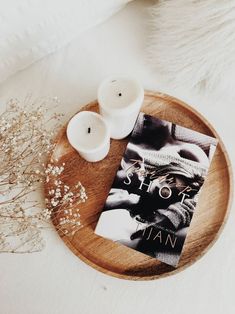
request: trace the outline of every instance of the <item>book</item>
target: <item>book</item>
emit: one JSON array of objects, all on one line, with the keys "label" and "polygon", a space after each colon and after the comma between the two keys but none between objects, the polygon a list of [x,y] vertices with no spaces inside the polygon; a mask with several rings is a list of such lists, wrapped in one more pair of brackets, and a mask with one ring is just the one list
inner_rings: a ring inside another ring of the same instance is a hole
[{"label": "book", "polygon": [[177,267],[186,237],[206,175],[217,145],[216,139],[192,130],[158,118],[140,112],[115,177],[95,230],[96,234],[124,245],[172,266]]}]

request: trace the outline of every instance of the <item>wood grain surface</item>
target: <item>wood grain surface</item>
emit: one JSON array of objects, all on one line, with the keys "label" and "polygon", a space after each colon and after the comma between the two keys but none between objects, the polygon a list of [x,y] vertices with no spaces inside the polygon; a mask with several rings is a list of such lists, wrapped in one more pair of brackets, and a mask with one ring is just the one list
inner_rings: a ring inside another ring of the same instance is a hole
[{"label": "wood grain surface", "polygon": [[[202,189],[197,207],[191,223],[179,264],[176,269],[141,253],[93,234],[96,224],[118,168],[128,140],[112,140],[110,152],[104,160],[97,163],[89,163],[82,159],[76,151],[69,145],[66,135],[66,125],[57,137],[57,144],[51,156],[51,162],[65,163],[65,169],[62,175],[63,182],[72,187],[79,180],[86,189],[88,200],[79,206],[80,211],[82,227],[73,237],[65,235],[59,232],[60,236],[73,253],[85,262],[96,269],[110,275],[124,279],[139,280],[155,279],[179,272],[196,261],[205,254],[218,237],[227,218],[232,198],[232,180],[231,165],[222,141],[211,125],[197,112],[186,104],[179,100],[164,94],[153,92],[146,92],[144,102],[141,111],[186,127],[217,138],[219,142],[216,152],[213,158],[207,178]],[[95,101],[80,109],[98,112],[98,105]],[[46,182],[45,189],[46,198],[50,199],[49,191],[52,186]],[[56,228],[59,221],[55,216],[54,222]]]}]

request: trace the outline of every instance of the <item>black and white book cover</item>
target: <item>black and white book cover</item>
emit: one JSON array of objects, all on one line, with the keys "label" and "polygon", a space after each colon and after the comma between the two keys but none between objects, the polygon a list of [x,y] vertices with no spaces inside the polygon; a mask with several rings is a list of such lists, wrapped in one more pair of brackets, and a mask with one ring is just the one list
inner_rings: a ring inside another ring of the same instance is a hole
[{"label": "black and white book cover", "polygon": [[179,261],[187,233],[197,204],[199,193],[202,187],[212,158],[216,148],[217,140],[213,138],[167,121],[162,120],[140,112],[115,178],[96,227],[95,233],[155,258],[165,263],[176,267]]}]

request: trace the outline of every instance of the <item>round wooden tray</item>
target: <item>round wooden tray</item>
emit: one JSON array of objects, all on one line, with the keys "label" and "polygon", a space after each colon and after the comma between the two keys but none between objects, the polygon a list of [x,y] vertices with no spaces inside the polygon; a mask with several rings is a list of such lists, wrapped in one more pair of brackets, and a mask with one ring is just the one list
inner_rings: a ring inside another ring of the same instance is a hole
[{"label": "round wooden tray", "polygon": [[[105,273],[119,278],[135,280],[147,280],[162,277],[179,272],[196,261],[207,252],[218,237],[227,218],[232,196],[232,180],[231,165],[225,147],[214,129],[200,114],[186,104],[179,100],[161,93],[151,92],[146,92],[143,106],[141,110],[156,117],[167,120],[217,138],[219,143],[215,154],[193,218],[178,267],[174,268],[136,251],[93,234],[95,227],[119,165],[128,140],[112,140],[109,154],[103,161],[96,163],[89,163],[82,159],[68,143],[66,135],[66,125],[57,139],[57,144],[51,156],[52,161],[57,159],[59,164],[65,163],[65,168],[62,179],[67,185],[72,186],[80,180],[86,189],[88,200],[79,206],[80,210],[82,228],[72,237],[59,233],[63,240],[73,253],[94,268]],[[96,101],[85,106],[82,110],[98,111],[98,106]],[[52,185],[47,183],[45,187],[46,197],[50,199],[49,191]],[[57,225],[58,221],[54,219],[54,224]]]}]

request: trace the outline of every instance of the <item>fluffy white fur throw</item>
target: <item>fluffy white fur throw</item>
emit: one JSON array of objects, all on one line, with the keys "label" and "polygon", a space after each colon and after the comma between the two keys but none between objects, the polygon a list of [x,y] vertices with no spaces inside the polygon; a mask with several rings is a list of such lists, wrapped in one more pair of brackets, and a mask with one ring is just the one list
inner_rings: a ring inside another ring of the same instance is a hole
[{"label": "fluffy white fur throw", "polygon": [[177,87],[194,88],[198,90],[216,91],[220,93],[228,93],[235,97],[235,0],[176,0],[170,1],[164,0],[160,0],[151,9],[151,19],[152,33],[150,38],[149,53],[152,63],[156,70],[164,74],[167,79]]},{"label": "fluffy white fur throw", "polygon": [[17,71],[22,69],[29,65],[33,62],[54,51],[70,41],[79,34],[90,27],[105,20],[125,5],[129,0],[49,0],[45,1],[37,0],[0,0],[0,82]]}]

